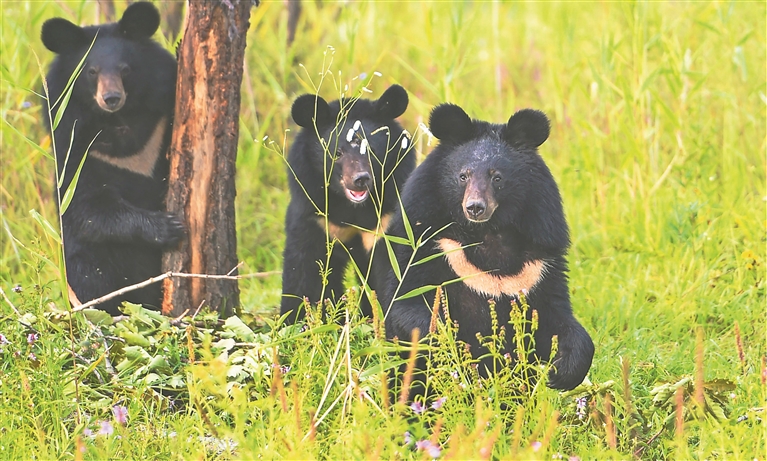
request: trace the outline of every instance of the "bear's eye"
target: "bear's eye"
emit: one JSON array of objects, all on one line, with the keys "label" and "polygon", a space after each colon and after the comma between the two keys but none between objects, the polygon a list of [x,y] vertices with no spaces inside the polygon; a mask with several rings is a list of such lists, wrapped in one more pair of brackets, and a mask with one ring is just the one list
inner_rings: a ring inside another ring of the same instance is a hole
[{"label": "bear's eye", "polygon": [[493,182],[498,183],[500,183],[502,179],[503,178],[499,175],[497,175],[493,177]]},{"label": "bear's eye", "polygon": [[465,182],[468,178],[466,174],[464,173],[460,173],[459,176],[460,181]]},{"label": "bear's eye", "polygon": [[98,72],[95,67],[92,67],[88,69],[88,75],[92,77],[96,76]]},{"label": "bear's eye", "polygon": [[131,71],[130,67],[128,65],[124,64],[120,66],[120,72],[123,77],[128,75]]}]

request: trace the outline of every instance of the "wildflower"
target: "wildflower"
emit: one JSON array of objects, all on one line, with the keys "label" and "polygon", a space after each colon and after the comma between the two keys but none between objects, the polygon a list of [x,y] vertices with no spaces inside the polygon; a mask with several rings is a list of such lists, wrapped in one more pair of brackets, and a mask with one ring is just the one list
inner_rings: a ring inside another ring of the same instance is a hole
[{"label": "wildflower", "polygon": [[366,79],[367,77],[367,73],[363,72],[360,74],[359,75],[359,79],[362,80]]},{"label": "wildflower", "polygon": [[351,143],[355,132],[351,127],[347,133],[346,138],[347,142]]},{"label": "wildflower", "polygon": [[367,153],[368,143],[367,139],[362,139],[360,146],[360,153],[361,155],[365,155]]},{"label": "wildflower", "polygon": [[23,290],[22,286],[20,284],[16,284],[12,289],[13,292],[17,293],[21,293]]},{"label": "wildflower", "polygon": [[83,431],[83,435],[87,437],[93,437],[94,434],[92,430],[91,429],[86,427]]},{"label": "wildflower", "polygon": [[287,365],[283,365],[285,366],[281,366],[280,369],[282,375],[285,375],[290,371],[291,367]]},{"label": "wildflower", "polygon": [[112,409],[114,417],[116,423],[123,425],[127,424],[127,419],[128,413],[127,408],[123,406],[115,405]]},{"label": "wildflower", "polygon": [[21,106],[23,110],[24,109],[27,109],[31,107],[32,107],[32,103],[28,101],[24,101]]},{"label": "wildflower", "polygon": [[27,335],[27,342],[29,345],[33,345],[39,338],[39,334],[33,333]]},{"label": "wildflower", "polygon": [[36,362],[37,360],[37,358],[35,354],[31,352],[30,352],[28,356],[28,359],[31,361]]},{"label": "wildflower", "polygon": [[459,373],[456,371],[452,371],[450,374],[453,379],[459,379]]},{"label": "wildflower", "polygon": [[410,407],[416,414],[420,414],[424,412],[425,408],[421,402],[415,401],[410,405]]},{"label": "wildflower", "polygon": [[542,443],[539,441],[535,441],[531,443],[531,447],[534,452],[535,452],[539,451],[542,446]]},{"label": "wildflower", "polygon": [[404,445],[409,445],[412,441],[412,437],[408,430],[404,434]]},{"label": "wildflower", "polygon": [[586,397],[576,398],[576,412],[578,416],[578,419],[581,420],[585,417],[586,413],[587,400]]},{"label": "wildflower", "polygon": [[426,439],[422,440],[416,442],[416,449],[426,451],[431,458],[437,458],[440,456],[441,452],[439,445],[432,443],[430,440]]},{"label": "wildflower", "polygon": [[440,397],[431,404],[433,405],[431,405],[434,410],[437,410],[441,408],[447,399],[447,397]]},{"label": "wildflower", "polygon": [[568,461],[581,461],[580,457],[578,456],[573,455],[568,458]]},{"label": "wildflower", "polygon": [[114,431],[114,429],[112,425],[108,420],[103,420],[105,421],[100,421],[100,428],[98,432],[98,435],[104,435],[108,436],[112,434]]},{"label": "wildflower", "polygon": [[0,345],[4,345],[11,344],[4,335],[0,333]]}]

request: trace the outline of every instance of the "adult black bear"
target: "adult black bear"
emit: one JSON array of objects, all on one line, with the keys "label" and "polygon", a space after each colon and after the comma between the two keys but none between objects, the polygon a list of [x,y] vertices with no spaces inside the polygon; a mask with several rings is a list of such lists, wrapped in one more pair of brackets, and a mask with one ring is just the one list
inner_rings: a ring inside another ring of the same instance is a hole
[{"label": "adult black bear", "polygon": [[[327,264],[328,241],[337,239],[346,247],[363,274],[367,272],[372,247],[398,202],[397,188],[402,186],[415,166],[414,153],[404,129],[394,120],[406,110],[408,103],[407,93],[401,86],[393,85],[377,100],[341,100],[328,103],[320,97],[308,94],[298,97],[292,107],[292,117],[301,129],[288,155],[288,175],[291,198],[286,217],[286,241],[284,253],[282,314],[290,312],[289,321],[293,322],[304,315],[300,308],[305,297],[314,302],[343,294],[343,275],[350,256],[339,244],[334,245],[328,264],[327,284],[324,288],[320,267]],[[371,315],[368,299],[363,298],[362,306],[363,314]],[[358,228],[375,231],[362,232]]]},{"label": "adult black bear", "polygon": [[[419,248],[412,262],[441,254],[428,262],[410,266],[401,284],[391,272],[381,298],[384,311],[390,305],[386,323],[387,336],[408,340],[414,328],[419,328],[422,337],[429,329],[434,290],[425,295],[391,302],[395,298],[419,287],[436,286],[464,277],[463,281],[445,285],[451,318],[459,323],[457,338],[469,345],[475,359],[489,352],[476,339],[477,332],[486,337],[492,333],[488,300],[495,300],[499,325],[508,323],[510,302],[521,292],[526,292],[529,305],[539,313],[539,327],[535,334],[535,356],[549,361],[553,335],[558,335],[558,352],[553,361],[556,369],[549,377],[549,386],[558,389],[571,389],[580,384],[590,367],[594,350],[590,336],[573,316],[568,292],[566,255],[569,244],[568,230],[557,185],[537,149],[549,136],[549,122],[543,113],[528,109],[515,113],[505,125],[473,120],[457,105],[443,104],[434,109],[430,118],[430,130],[441,142],[410,177],[402,195],[403,209],[415,235],[429,241]],[[412,248],[404,245],[393,245],[402,274],[411,259]],[[406,234],[402,213],[397,212],[386,233],[405,238]],[[490,367],[487,360],[482,362],[481,372]],[[508,344],[506,351],[510,351],[514,344]]]},{"label": "adult black bear", "polygon": [[[162,211],[167,187],[168,164],[166,153],[169,145],[175,97],[176,62],[172,55],[151,39],[160,22],[159,12],[151,3],[134,3],[128,7],[118,23],[80,27],[62,18],[49,19],[42,27],[42,41],[47,48],[57,54],[46,77],[51,105],[60,99],[68,81],[86,52],[87,56],[63,115],[53,134],[58,168],[63,181],[58,189],[58,196],[63,198],[87,150],[87,155],[72,199],[62,218],[66,266],[70,287],[81,301],[86,301],[160,274],[162,249],[176,243],[184,233],[179,218]],[[161,305],[161,289],[158,283],[103,303],[99,307],[115,315],[119,313],[118,306],[125,300],[154,307]],[[60,106],[53,106],[54,115]]]}]

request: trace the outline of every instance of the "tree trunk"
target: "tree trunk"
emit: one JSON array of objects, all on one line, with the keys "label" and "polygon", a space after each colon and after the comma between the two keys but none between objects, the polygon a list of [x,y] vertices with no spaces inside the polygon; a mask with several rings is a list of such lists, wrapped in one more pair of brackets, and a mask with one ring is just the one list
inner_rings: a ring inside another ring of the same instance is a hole
[{"label": "tree trunk", "polygon": [[[185,223],[187,234],[179,250],[166,253],[163,259],[163,270],[204,274],[236,274],[237,263],[235,221],[235,163],[238,144],[240,100],[245,45],[252,2],[247,0],[189,0],[186,29],[179,51],[174,127],[169,155],[170,163],[169,188],[166,203],[168,211],[177,214]],[[163,313],[176,316],[204,305],[217,310],[225,317],[239,304],[239,290],[236,280],[220,280],[200,278],[171,278],[164,281]]]}]

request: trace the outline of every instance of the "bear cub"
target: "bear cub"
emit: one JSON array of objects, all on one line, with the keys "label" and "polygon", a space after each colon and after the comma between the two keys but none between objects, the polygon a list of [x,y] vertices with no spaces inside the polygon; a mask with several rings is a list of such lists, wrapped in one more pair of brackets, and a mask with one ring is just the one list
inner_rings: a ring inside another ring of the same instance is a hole
[{"label": "bear cub", "polygon": [[[59,101],[71,76],[86,53],[86,58],[62,117],[53,133],[59,175],[62,179],[57,191],[58,199],[63,198],[73,179],[83,157],[87,153],[72,199],[62,217],[65,256],[69,285],[78,299],[84,302],[160,274],[162,250],[177,243],[183,234],[183,225],[177,217],[162,211],[167,188],[168,163],[166,153],[169,146],[175,98],[176,62],[172,55],[151,39],[160,24],[160,13],[151,3],[140,2],[129,5],[118,23],[81,27],[61,18],[49,19],[42,26],[42,43],[57,55],[49,69],[47,80],[51,105]],[[158,308],[161,303],[161,289],[158,283],[105,302],[98,306],[113,315],[119,314],[118,307],[124,300]],[[59,108],[57,104],[52,110],[54,117]],[[51,127],[46,113],[46,126]]]},{"label": "bear cub", "polygon": [[[305,94],[296,99],[292,107],[292,118],[301,129],[288,155],[288,180],[291,197],[286,216],[286,241],[284,253],[282,315],[289,312],[288,321],[292,323],[304,316],[301,308],[304,297],[313,303],[329,298],[341,296],[344,291],[343,278],[350,256],[363,275],[367,273],[375,240],[382,232],[398,201],[397,188],[402,187],[415,166],[415,156],[409,138],[401,126],[394,119],[404,113],[408,105],[408,94],[400,85],[392,85],[376,100],[356,99],[327,102],[319,96]],[[328,243],[337,239],[341,244],[334,244],[329,260],[326,286],[323,291],[323,278],[319,270],[327,263]],[[369,301],[363,296],[361,306],[364,315],[372,315]]]},{"label": "bear cub", "polygon": [[[444,104],[435,108],[430,117],[430,129],[440,143],[410,177],[402,195],[404,212],[416,238],[423,236],[426,243],[418,249],[413,260],[411,246],[393,245],[402,275],[408,262],[433,258],[422,264],[411,266],[400,284],[389,267],[386,287],[380,295],[384,312],[390,306],[386,322],[387,337],[410,340],[413,328],[419,328],[421,337],[429,331],[435,289],[421,296],[394,301],[399,296],[417,288],[463,279],[443,286],[452,320],[458,323],[457,338],[469,345],[472,356],[477,359],[488,354],[488,350],[479,344],[475,334],[488,336],[493,332],[488,301],[495,301],[499,325],[509,324],[510,303],[523,291],[531,308],[538,311],[538,328],[535,334],[535,358],[545,361],[550,359],[553,334],[558,336],[558,348],[547,385],[556,389],[572,389],[582,382],[591,365],[594,349],[591,337],[573,315],[568,290],[566,254],[569,246],[569,233],[557,184],[536,149],[549,137],[549,121],[542,112],[528,109],[517,112],[504,125],[472,120],[458,105]],[[386,234],[406,238],[402,211],[397,211]],[[492,358],[485,357],[480,360],[480,374],[492,369]],[[514,344],[507,344],[503,353],[513,352]]]}]

